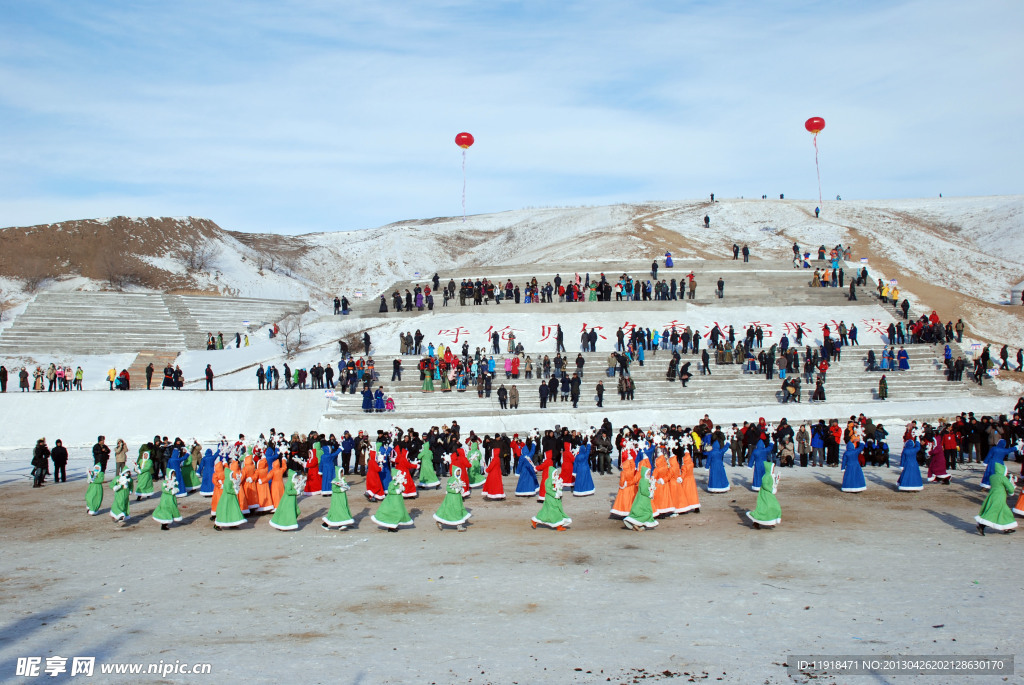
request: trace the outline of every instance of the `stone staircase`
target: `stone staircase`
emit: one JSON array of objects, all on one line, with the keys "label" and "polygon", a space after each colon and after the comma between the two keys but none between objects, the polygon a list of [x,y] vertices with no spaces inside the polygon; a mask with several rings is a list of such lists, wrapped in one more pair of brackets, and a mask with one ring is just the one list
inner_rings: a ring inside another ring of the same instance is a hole
[{"label": "stone staircase", "polygon": [[[710,376],[700,376],[696,355],[683,355],[683,362],[691,362],[690,372],[695,375],[684,389],[680,383],[664,380],[671,354],[663,350],[647,358],[643,367],[634,363],[630,370],[636,387],[635,401],[620,401],[616,388],[617,378],[606,377],[608,352],[585,353],[584,380],[578,410],[573,410],[570,403],[548,403],[548,411],[595,411],[595,386],[599,379],[605,383],[604,411],[715,408],[780,404],[781,381],[777,376],[769,382],[763,375],[746,373],[739,364],[717,365],[712,360]],[[474,416],[503,416],[514,422],[516,414],[499,408],[496,392],[502,383],[508,388],[515,383],[520,391],[520,413],[526,414],[539,411],[538,379],[504,379],[503,356],[495,356],[497,375],[493,381],[491,398],[478,398],[475,386],[464,391],[422,393],[417,364],[419,357],[403,356],[403,381],[390,382],[393,356],[374,356],[380,382],[396,404],[396,411],[386,420],[425,419],[449,420],[453,417]],[[991,384],[981,387],[969,381],[952,383],[945,380],[941,348],[929,345],[906,345],[910,358],[910,371],[886,372],[890,404],[904,401],[997,395]],[[825,405],[844,402],[877,402],[880,407],[885,404],[876,398],[880,372],[865,372],[867,349],[873,349],[879,355],[882,345],[843,347],[842,360],[832,365],[827,374]],[[337,395],[324,415],[324,419],[344,421],[361,418],[361,394]],[[813,386],[803,383],[802,399],[805,404],[809,401]],[[573,371],[577,351],[568,354]]]},{"label": "stone staircase", "polygon": [[289,314],[306,311],[309,303],[298,301],[244,298],[167,295],[156,293],[124,293],[77,291],[40,293],[0,336],[0,356],[36,353],[104,354],[149,351],[176,351],[205,348],[207,332],[224,332],[226,336],[247,330],[246,321],[251,330],[276,321]]},{"label": "stone staircase", "polygon": [[132,390],[142,390],[146,389],[145,372],[147,366],[152,362],[154,369],[152,387],[158,389],[163,381],[163,370],[169,364],[173,365],[179,353],[173,351],[145,350],[139,352],[128,371]]},{"label": "stone staircase", "polygon": [[[861,304],[847,299],[849,281],[841,288],[809,288],[814,268],[824,266],[824,262],[812,262],[812,269],[794,269],[790,260],[759,260],[745,263],[740,260],[680,260],[670,269],[659,267],[658,280],[677,279],[677,300],[621,301],[606,301],[560,303],[554,294],[552,304],[504,301],[499,305],[503,312],[536,312],[540,308],[552,313],[586,311],[593,312],[640,310],[647,311],[678,311],[692,305],[701,306],[712,305],[730,307],[756,304],[784,306],[840,306]],[[457,287],[463,278],[487,278],[501,284],[509,280],[521,288],[535,276],[539,284],[554,283],[555,275],[560,274],[565,285],[579,273],[584,283],[588,272],[592,281],[599,280],[601,272],[614,284],[623,273],[645,281],[651,279],[650,262],[620,261],[613,262],[518,265],[460,270],[458,274],[443,274],[441,280],[441,289],[453,278]],[[387,297],[390,317],[414,317],[428,312],[410,311],[394,312],[390,294],[397,290],[404,296],[406,289],[412,291],[416,285],[430,285],[429,277],[421,280],[401,281],[383,290]],[[378,315],[380,293],[367,293],[367,298],[352,302],[352,313],[363,316]],[[678,292],[691,270],[698,285],[694,300],[683,300]],[[457,290],[456,297],[444,308],[443,297],[435,296],[434,311],[463,311],[474,305],[460,306]],[[718,300],[716,290],[719,277],[725,282],[724,298]],[[841,264],[848,277],[860,268],[859,264]],[[858,288],[858,296],[867,297],[871,288]]]}]

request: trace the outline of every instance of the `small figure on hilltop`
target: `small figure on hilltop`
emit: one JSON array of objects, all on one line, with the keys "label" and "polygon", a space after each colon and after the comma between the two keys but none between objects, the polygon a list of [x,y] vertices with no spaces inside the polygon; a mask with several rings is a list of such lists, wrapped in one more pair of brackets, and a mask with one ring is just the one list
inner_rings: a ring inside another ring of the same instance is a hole
[{"label": "small figure on hilltop", "polygon": [[704,223],[706,228],[709,228],[710,224],[710,219],[709,215],[705,215],[704,219]]}]

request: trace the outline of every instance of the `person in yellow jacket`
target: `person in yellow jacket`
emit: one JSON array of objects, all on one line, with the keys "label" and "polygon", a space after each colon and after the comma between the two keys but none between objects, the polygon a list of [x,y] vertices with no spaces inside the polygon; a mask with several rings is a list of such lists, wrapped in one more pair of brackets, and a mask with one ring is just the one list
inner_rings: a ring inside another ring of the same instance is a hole
[{"label": "person in yellow jacket", "polygon": [[115,368],[111,368],[107,374],[107,378],[109,385],[109,390],[114,390],[114,383],[117,376],[117,372]]}]

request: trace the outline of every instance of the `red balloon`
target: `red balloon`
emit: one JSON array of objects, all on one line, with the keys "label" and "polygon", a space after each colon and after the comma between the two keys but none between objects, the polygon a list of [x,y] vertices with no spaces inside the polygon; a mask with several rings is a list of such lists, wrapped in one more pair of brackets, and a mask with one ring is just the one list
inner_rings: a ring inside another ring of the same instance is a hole
[{"label": "red balloon", "polygon": [[823,118],[819,117],[811,117],[805,123],[805,129],[813,134],[817,134],[825,128],[825,122]]},{"label": "red balloon", "polygon": [[457,145],[463,149],[467,149],[474,144],[475,141],[473,135],[467,132],[461,132],[455,137],[455,141]]}]

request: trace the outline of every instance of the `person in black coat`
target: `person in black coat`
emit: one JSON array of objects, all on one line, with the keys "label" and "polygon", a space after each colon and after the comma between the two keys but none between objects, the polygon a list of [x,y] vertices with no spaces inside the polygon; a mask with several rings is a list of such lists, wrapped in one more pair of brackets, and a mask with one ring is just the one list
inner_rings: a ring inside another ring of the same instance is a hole
[{"label": "person in black coat", "polygon": [[33,483],[33,488],[42,487],[49,470],[49,465],[50,451],[46,444],[45,438],[40,438],[34,448],[32,461],[34,482]]},{"label": "person in black coat", "polygon": [[[110,453],[110,449],[108,445],[106,445],[104,436],[100,435],[97,440],[97,443],[93,446],[92,451],[94,463],[100,466],[102,471],[105,473]],[[49,452],[47,450],[47,456],[49,456]]]},{"label": "person in black coat", "polygon": [[558,398],[559,384],[558,379],[553,376],[548,380],[549,398],[553,403],[557,402]]},{"label": "person in black coat", "polygon": [[541,381],[539,388],[540,409],[546,408],[549,394],[549,389],[547,383]]},{"label": "person in black coat", "polygon": [[367,355],[370,353],[371,341],[370,336],[368,332],[364,332],[362,339],[363,340],[364,350]]},{"label": "person in black coat", "polygon": [[61,439],[56,439],[55,446],[51,452],[50,456],[53,462],[54,468],[53,474],[55,483],[60,482],[66,482],[66,466],[68,459],[68,454],[67,450],[63,445]]}]

